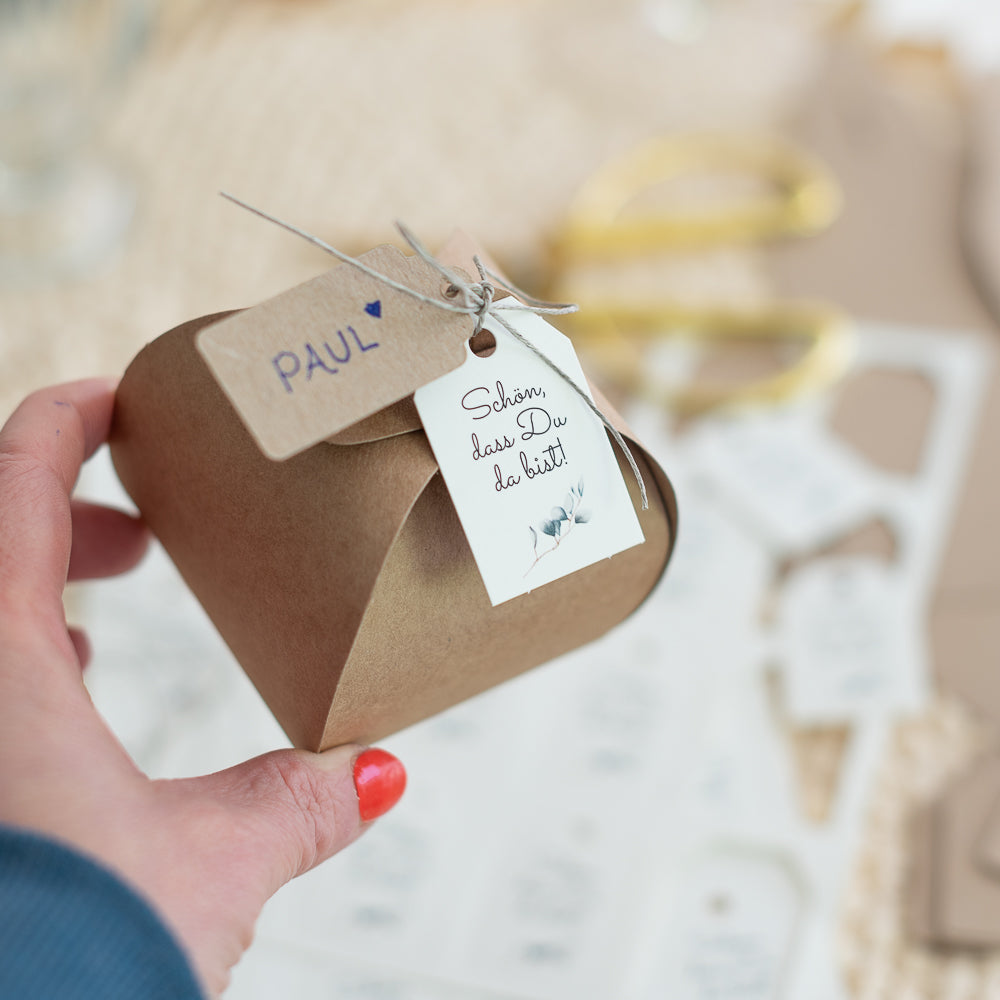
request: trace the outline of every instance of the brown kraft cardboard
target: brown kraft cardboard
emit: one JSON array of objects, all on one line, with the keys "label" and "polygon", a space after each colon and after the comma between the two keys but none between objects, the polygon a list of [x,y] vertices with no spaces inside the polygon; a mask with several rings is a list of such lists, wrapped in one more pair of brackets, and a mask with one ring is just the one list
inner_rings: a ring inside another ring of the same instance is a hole
[{"label": "brown kraft cardboard", "polygon": [[[193,320],[156,339],[133,360],[119,387],[110,446],[117,472],[138,507],[295,746],[318,750],[345,742],[372,742],[602,635],[641,604],[664,571],[676,534],[676,500],[666,475],[633,438],[631,444],[649,491],[649,509],[641,512],[634,478],[618,456],[646,541],[618,555],[496,607],[492,607],[409,396],[280,463],[265,456],[194,346],[199,331],[224,319],[226,314]],[[441,254],[445,262],[471,268],[462,239]],[[630,433],[597,392],[594,398],[625,435]]]}]

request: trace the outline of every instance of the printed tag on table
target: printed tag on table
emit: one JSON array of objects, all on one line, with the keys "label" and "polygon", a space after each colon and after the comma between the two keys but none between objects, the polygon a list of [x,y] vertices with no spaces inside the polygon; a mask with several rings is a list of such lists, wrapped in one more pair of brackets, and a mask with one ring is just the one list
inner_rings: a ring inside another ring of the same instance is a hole
[{"label": "printed tag on table", "polygon": [[665,961],[655,987],[643,996],[669,997],[673,1000],[769,1000],[782,995],[796,934],[807,914],[803,882],[793,856],[732,844],[714,846],[701,855],[687,859],[683,880],[676,892],[676,921],[663,945]]},{"label": "printed tag on table", "polygon": [[[497,323],[485,325],[496,337],[496,350],[488,357],[477,356],[469,349],[464,365],[416,391],[415,403],[493,605],[497,605],[643,542],[644,538],[631,500],[603,424],[564,380]],[[569,340],[534,313],[505,309],[503,317],[589,395],[586,380]]]},{"label": "printed tag on table", "polygon": [[795,572],[787,581],[782,601],[779,638],[785,661],[784,666],[788,713],[795,722],[805,725],[843,723],[872,712],[902,712],[919,710],[927,696],[927,656],[922,639],[919,616],[901,575],[874,559],[863,557],[838,557],[812,563]]},{"label": "printed tag on table", "polygon": [[[288,458],[412,393],[416,388],[461,365],[474,322],[470,316],[425,302],[345,263],[314,279],[200,331],[196,343],[210,369],[265,454],[274,459]],[[442,276],[418,256],[408,257],[387,244],[366,253],[359,258],[371,269],[447,306],[455,305],[444,297]]]},{"label": "printed tag on table", "polygon": [[711,477],[779,555],[790,555],[817,548],[866,521],[877,512],[878,491],[870,471],[851,451],[819,428],[797,418],[794,409],[781,412],[712,422],[692,435],[691,450],[697,454],[698,468]]}]

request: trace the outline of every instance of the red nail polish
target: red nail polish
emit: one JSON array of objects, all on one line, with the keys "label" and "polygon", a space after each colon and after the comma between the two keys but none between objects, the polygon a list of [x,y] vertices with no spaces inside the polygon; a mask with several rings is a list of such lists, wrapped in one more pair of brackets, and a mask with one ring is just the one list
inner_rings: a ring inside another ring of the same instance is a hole
[{"label": "red nail polish", "polygon": [[393,755],[381,749],[370,748],[359,755],[355,762],[353,772],[355,787],[357,792],[361,819],[366,822],[383,815],[399,801],[406,787],[406,774],[403,764]]}]

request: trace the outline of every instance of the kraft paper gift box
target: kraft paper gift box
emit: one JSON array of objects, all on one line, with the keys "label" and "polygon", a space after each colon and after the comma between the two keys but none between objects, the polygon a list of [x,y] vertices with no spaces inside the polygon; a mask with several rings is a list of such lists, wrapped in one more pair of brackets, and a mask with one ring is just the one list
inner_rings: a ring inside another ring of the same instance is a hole
[{"label": "kraft paper gift box", "polygon": [[[410,396],[282,462],[265,457],[195,347],[196,333],[225,315],[195,319],[159,337],[135,358],[119,386],[111,442],[114,464],[126,489],[294,745],[317,750],[348,742],[370,743],[596,638],[629,615],[650,592],[665,569],[675,536],[676,506],[670,482],[655,461],[630,437],[631,448],[647,485],[650,509],[640,512],[635,479],[615,449],[646,540],[641,544],[495,607],[491,604]],[[630,433],[596,391],[595,400],[625,436]],[[464,265],[470,257],[453,249],[441,258]]]}]

